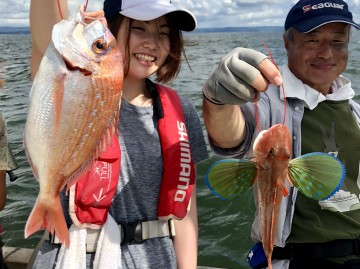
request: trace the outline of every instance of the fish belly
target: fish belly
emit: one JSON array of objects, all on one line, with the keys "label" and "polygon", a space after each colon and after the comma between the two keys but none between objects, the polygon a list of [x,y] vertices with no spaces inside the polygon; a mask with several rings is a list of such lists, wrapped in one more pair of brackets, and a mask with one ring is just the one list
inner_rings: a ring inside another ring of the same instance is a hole
[{"label": "fish belly", "polygon": [[257,194],[258,196],[258,205],[260,217],[261,237],[266,258],[267,257],[269,268],[271,268],[271,260],[277,228],[277,223],[280,207],[281,202],[283,195],[278,181],[280,178],[268,171],[264,171],[263,173],[259,173]]}]

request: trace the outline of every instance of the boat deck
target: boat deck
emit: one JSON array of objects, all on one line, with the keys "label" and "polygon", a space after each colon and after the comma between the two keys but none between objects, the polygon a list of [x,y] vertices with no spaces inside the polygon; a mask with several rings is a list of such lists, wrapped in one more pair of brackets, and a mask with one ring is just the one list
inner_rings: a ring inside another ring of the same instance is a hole
[{"label": "boat deck", "polygon": [[[7,247],[3,247],[3,253],[4,259],[9,268],[10,269],[26,269],[28,263],[34,250],[34,249],[25,248]],[[197,269],[222,269],[220,268],[210,267],[198,266]]]}]

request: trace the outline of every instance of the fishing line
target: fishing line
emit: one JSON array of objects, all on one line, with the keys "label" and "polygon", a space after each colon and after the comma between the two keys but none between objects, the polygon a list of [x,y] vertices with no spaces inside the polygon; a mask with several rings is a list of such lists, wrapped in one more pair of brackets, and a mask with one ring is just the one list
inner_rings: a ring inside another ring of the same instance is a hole
[{"label": "fishing line", "polygon": [[[255,116],[256,126],[259,132],[261,131],[258,118],[258,113],[257,98],[259,93],[257,92],[256,91],[255,97],[255,101],[254,105],[255,109]],[[284,116],[282,124],[283,125],[285,124],[286,114],[286,98],[285,91],[283,83],[282,82],[281,87],[284,99]],[[271,62],[275,65],[278,70],[279,70],[279,68],[274,59],[269,49],[266,45],[264,41],[262,39],[262,44],[266,50],[270,57]]]},{"label": "fishing line", "polygon": [[257,101],[259,93],[259,92],[256,91],[255,94],[254,110],[255,112],[255,120],[256,126],[259,132],[261,131],[261,129],[259,123],[258,116],[259,118],[258,114],[258,110]]},{"label": "fishing line", "polygon": [[[64,19],[63,16],[61,9],[60,0],[57,0],[58,10],[59,10],[60,18],[63,20]],[[86,0],[84,8],[84,11],[85,13],[88,5],[88,0]]]},{"label": "fishing line", "polygon": [[[285,124],[286,114],[286,98],[285,91],[283,83],[282,82],[281,87],[282,91],[284,100],[284,116],[282,124],[284,125]],[[264,41],[262,39],[262,43],[264,47],[267,51],[273,64],[275,65],[278,70],[279,70],[279,68],[274,59],[272,55],[272,54],[269,49],[266,45]]]},{"label": "fishing line", "polygon": [[85,13],[88,5],[88,0],[86,0],[84,8],[84,11]]},{"label": "fishing line", "polygon": [[60,0],[57,0],[58,9],[59,11],[60,17],[63,21],[63,17],[60,4]]}]

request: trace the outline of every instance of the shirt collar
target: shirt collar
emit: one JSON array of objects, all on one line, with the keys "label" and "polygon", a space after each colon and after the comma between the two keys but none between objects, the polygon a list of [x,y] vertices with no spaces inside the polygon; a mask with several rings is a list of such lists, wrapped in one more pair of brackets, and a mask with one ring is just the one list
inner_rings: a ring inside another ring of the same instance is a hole
[{"label": "shirt collar", "polygon": [[[351,81],[341,75],[336,78],[331,87],[333,93],[326,95],[324,95],[309,86],[305,84],[294,75],[289,69],[287,64],[284,65],[280,67],[280,69],[282,75],[285,92],[286,97],[297,98],[303,101],[306,107],[307,107],[311,110],[315,108],[320,102],[327,100],[331,100],[335,101],[346,100],[353,98],[355,94],[354,90],[351,87]],[[283,101],[284,97],[282,91],[280,91],[280,97]]]}]

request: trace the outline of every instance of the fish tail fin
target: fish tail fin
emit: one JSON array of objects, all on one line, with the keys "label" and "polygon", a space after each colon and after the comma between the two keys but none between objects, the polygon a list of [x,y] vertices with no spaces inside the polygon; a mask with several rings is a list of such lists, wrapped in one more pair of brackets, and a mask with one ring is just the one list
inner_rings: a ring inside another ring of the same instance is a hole
[{"label": "fish tail fin", "polygon": [[44,228],[48,230],[50,233],[54,234],[54,231],[60,242],[65,243],[66,247],[68,248],[70,244],[69,234],[60,200],[58,195],[53,201],[53,203],[44,203],[38,198],[30,215],[28,219],[26,224],[24,233],[26,238],[38,231]]},{"label": "fish tail fin", "polygon": [[272,269],[272,260],[270,255],[268,258],[267,256],[268,266],[267,268],[269,269]]},{"label": "fish tail fin", "polygon": [[[272,254],[273,250],[271,249],[264,248],[265,257],[266,257],[268,265],[267,269],[272,269]],[[264,244],[263,245],[264,247]]]}]

